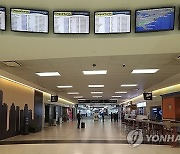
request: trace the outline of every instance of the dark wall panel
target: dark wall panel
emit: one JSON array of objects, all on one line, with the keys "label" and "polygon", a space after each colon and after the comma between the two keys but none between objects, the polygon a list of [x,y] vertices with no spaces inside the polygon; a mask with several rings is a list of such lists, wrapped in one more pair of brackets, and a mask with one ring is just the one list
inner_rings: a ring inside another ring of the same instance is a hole
[{"label": "dark wall panel", "polygon": [[37,127],[37,131],[41,131],[42,129],[42,115],[43,101],[43,93],[39,92],[40,91],[35,91],[34,96],[34,119],[36,127]]}]

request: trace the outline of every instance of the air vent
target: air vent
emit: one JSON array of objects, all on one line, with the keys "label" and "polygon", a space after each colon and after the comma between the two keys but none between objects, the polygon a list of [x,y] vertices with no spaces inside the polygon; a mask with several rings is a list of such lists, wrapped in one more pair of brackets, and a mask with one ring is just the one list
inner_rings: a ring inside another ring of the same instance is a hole
[{"label": "air vent", "polygon": [[17,67],[21,66],[21,64],[15,61],[3,61],[2,63],[10,67]]}]

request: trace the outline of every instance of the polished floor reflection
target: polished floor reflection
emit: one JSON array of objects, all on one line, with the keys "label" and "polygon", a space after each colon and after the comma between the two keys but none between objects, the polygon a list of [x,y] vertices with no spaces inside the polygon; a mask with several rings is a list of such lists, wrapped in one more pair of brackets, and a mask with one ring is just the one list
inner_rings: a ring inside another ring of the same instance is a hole
[{"label": "polished floor reflection", "polygon": [[11,154],[9,153],[18,154],[62,154],[60,153],[67,154],[125,154],[123,153],[130,154],[162,154],[160,153],[167,154],[175,154],[180,153],[180,148],[171,148],[171,146],[165,145],[150,145],[142,144],[135,148],[130,147],[127,143],[121,142],[126,140],[126,134],[124,126],[119,122],[112,122],[106,119],[104,123],[100,121],[96,122],[92,120],[85,120],[86,124],[86,129],[77,129],[77,125],[76,121],[72,122],[65,123],[59,126],[55,126],[44,129],[42,132],[31,134],[24,136],[18,136],[1,141],[5,143],[0,145],[0,154]]},{"label": "polished floor reflection", "polygon": [[143,153],[150,154],[179,154],[180,150],[179,148],[172,148],[168,146],[164,146],[146,145],[140,145],[139,147],[133,148],[132,148],[127,145],[123,144],[124,145],[114,144],[66,144],[54,144],[32,145],[28,145],[24,144],[26,145],[14,145],[0,146],[0,153],[3,154],[11,154],[9,153],[16,154],[145,154]]},{"label": "polished floor reflection", "polygon": [[101,121],[95,121],[91,119],[87,120],[84,120],[86,124],[86,128],[84,129],[77,129],[77,123],[76,121],[72,122],[68,122],[60,125],[61,126],[54,126],[47,128],[46,127],[43,131],[33,134],[33,133],[28,135],[22,136],[17,136],[6,140],[9,140],[55,140],[126,140],[126,135],[122,126],[120,122],[112,122],[108,119],[106,119],[104,123]]}]

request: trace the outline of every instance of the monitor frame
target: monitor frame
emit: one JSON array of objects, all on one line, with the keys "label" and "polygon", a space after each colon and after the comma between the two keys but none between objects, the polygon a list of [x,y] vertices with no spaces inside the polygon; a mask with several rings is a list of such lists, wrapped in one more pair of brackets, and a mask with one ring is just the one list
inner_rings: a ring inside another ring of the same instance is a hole
[{"label": "monitor frame", "polygon": [[[10,8],[10,24],[10,28],[12,32],[19,32],[32,33],[44,34],[48,34],[49,32],[49,11],[46,10],[36,9],[22,8]],[[24,31],[12,30],[12,20],[11,19],[12,19],[11,15],[12,17],[11,13],[12,9],[19,9],[26,10],[39,11],[43,11],[48,13],[47,17],[48,15],[48,25],[47,23],[48,28],[48,32],[38,32],[28,31]]]},{"label": "monitor frame", "polygon": [[[132,32],[131,28],[132,30],[132,20],[131,22],[132,18],[132,11],[127,9],[128,10],[115,10],[101,11],[95,11],[94,14],[94,34],[99,35],[104,35],[104,34],[106,35],[109,34],[107,35],[112,34],[127,34]],[[128,32],[120,32],[106,33],[96,33],[95,30],[95,14],[99,12],[124,12],[127,11],[128,12],[129,10],[130,16],[130,31]]]},{"label": "monitor frame", "polygon": [[[59,34],[57,35],[61,34],[59,35],[63,34],[62,35],[64,34],[67,35],[65,34],[70,35],[85,35],[90,34],[90,17],[91,15],[89,11],[71,11],[65,10],[67,11],[59,10],[54,10],[53,13],[53,34]],[[54,13],[56,12],[77,12],[78,14],[78,12],[82,13],[80,12],[84,13],[88,13],[89,15],[89,32],[87,33],[55,33],[54,30]]]},{"label": "monitor frame", "polygon": [[6,7],[2,6],[0,6],[0,8],[4,8],[5,10],[5,29],[0,29],[0,31],[6,31],[7,26],[6,28],[7,24],[7,20]]},{"label": "monitor frame", "polygon": [[[156,32],[169,31],[173,31],[175,29],[175,25],[176,15],[175,17],[176,13],[175,14],[176,10],[176,7],[174,6],[166,6],[164,7],[150,8],[136,9],[135,12],[135,27],[134,25],[135,30],[134,28],[135,33],[143,33]],[[163,30],[154,30],[150,31],[152,30],[146,31],[137,31],[136,29],[137,25],[136,27],[137,20],[136,16],[137,18],[137,12],[139,11],[148,10],[159,9],[163,9],[164,8],[174,8],[174,16],[173,29]]]}]

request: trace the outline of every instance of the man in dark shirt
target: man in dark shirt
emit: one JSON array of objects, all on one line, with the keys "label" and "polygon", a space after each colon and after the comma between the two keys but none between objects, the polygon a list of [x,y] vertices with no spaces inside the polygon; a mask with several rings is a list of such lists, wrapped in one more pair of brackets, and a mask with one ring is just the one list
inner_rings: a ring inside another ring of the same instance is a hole
[{"label": "man in dark shirt", "polygon": [[77,117],[78,123],[77,128],[80,128],[80,123],[81,119],[80,110],[79,112],[76,117]]}]

